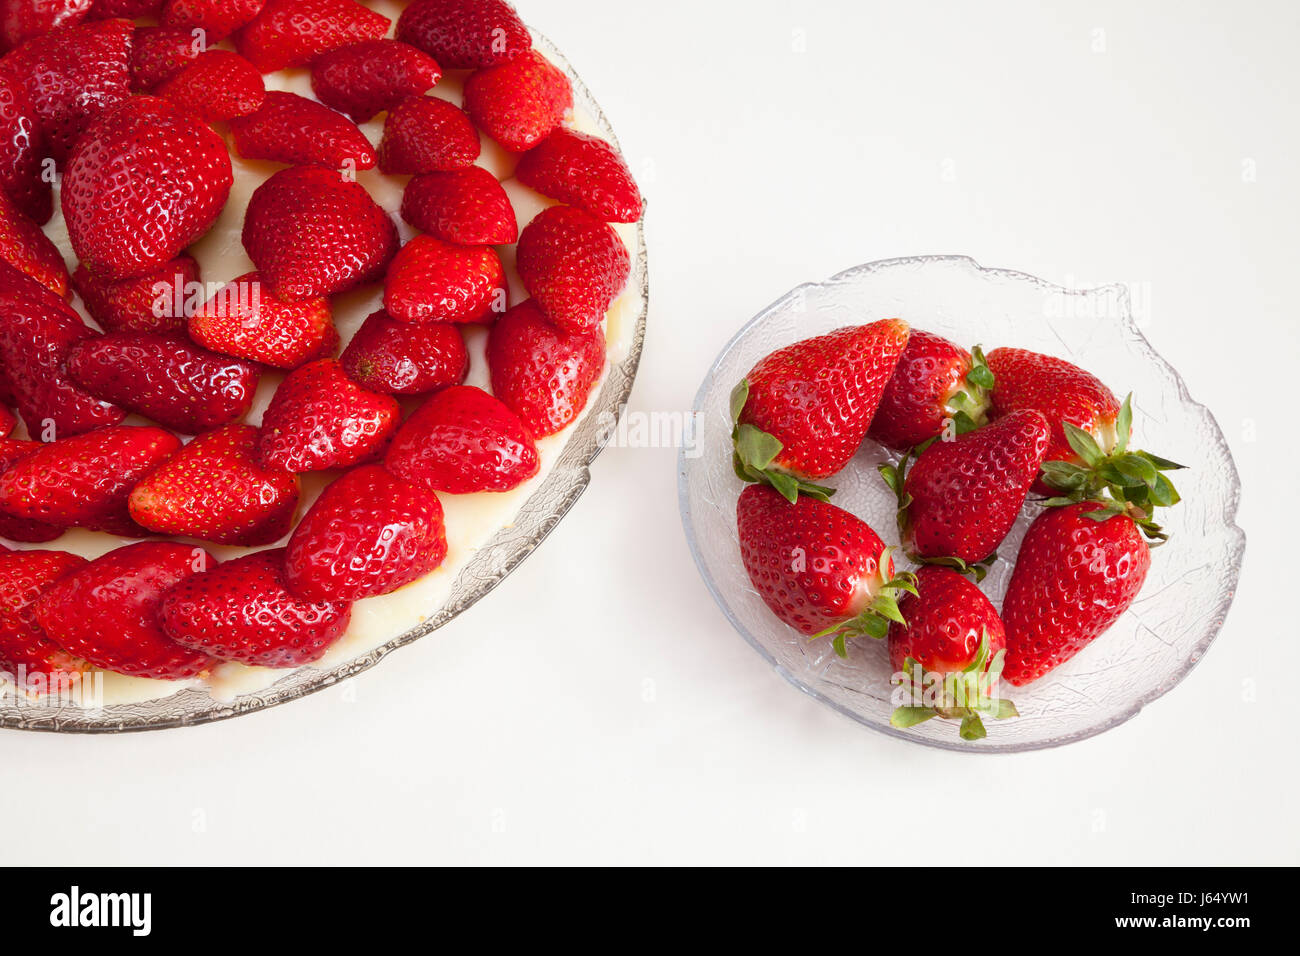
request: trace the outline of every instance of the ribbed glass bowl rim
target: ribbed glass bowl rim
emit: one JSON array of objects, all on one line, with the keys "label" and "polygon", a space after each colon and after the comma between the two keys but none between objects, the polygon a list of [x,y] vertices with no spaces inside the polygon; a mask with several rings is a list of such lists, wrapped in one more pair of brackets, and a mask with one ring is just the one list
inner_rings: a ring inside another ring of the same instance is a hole
[{"label": "ribbed glass bowl rim", "polygon": [[1135,699],[1128,708],[1097,725],[1042,741],[968,746],[955,739],[930,740],[870,719],[840,704],[783,667],[737,617],[712,576],[700,548],[690,507],[687,447],[678,454],[678,496],[682,522],[689,549],[707,589],[732,626],[750,646],[792,686],[857,723],[879,733],[915,744],[966,754],[1003,754],[1047,749],[1081,741],[1121,725],[1136,715],[1145,705],[1165,695],[1190,673],[1217,637],[1236,593],[1245,546],[1245,533],[1235,522],[1242,487],[1238,470],[1218,422],[1208,408],[1192,399],[1181,376],[1153,347],[1132,318],[1127,288],[1121,284],[1073,290],[1016,270],[983,267],[971,257],[962,255],[924,255],[877,260],[846,269],[821,282],[801,284],[778,298],[742,326],[715,358],[693,401],[693,413],[698,421],[708,412],[703,406],[708,392],[729,353],[756,328],[794,297],[805,295],[811,290],[846,282],[885,268],[939,264],[962,264],[981,274],[1026,282],[1052,294],[1085,296],[1107,291],[1118,295],[1122,310],[1122,323],[1139,349],[1176,384],[1181,402],[1203,414],[1212,426],[1214,444],[1223,453],[1231,471],[1223,522],[1233,539],[1230,566],[1225,570],[1223,596],[1216,606],[1214,619],[1181,668],[1167,683]]}]

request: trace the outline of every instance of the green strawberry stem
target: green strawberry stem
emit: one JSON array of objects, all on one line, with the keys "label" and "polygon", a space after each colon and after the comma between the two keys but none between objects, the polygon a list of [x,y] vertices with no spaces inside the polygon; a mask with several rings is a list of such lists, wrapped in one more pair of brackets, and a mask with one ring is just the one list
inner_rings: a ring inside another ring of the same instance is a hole
[{"label": "green strawberry stem", "polygon": [[772,465],[784,444],[774,436],[750,424],[740,424],[739,419],[749,395],[748,380],[742,380],[732,392],[730,400],[730,413],[733,424],[732,438],[734,447],[733,466],[736,474],[742,481],[769,484],[793,505],[801,494],[823,501],[828,501],[835,489],[805,481]]},{"label": "green strawberry stem", "polygon": [[[990,393],[995,385],[995,379],[981,347],[977,345],[971,349],[972,366],[965,376],[960,388],[949,397],[945,404],[950,414],[955,435],[965,434],[987,423],[987,414],[990,403]],[[924,445],[916,450],[923,450]]]},{"label": "green strawberry stem", "polygon": [[[897,519],[901,540],[907,541],[910,528],[908,509],[913,500],[905,489],[906,472],[911,458],[919,449],[913,449],[904,454],[898,465],[883,464],[876,467],[885,483],[894,493],[898,501]],[[982,581],[997,558],[996,552],[973,564],[955,556],[922,557],[909,550],[908,556],[917,563],[937,565],[950,568],[971,577],[977,582]]]},{"label": "green strawberry stem", "polygon": [[1160,544],[1169,537],[1152,518],[1157,507],[1170,507],[1182,500],[1165,472],[1186,467],[1145,451],[1128,451],[1132,415],[1131,394],[1125,398],[1116,420],[1117,441],[1110,452],[1105,452],[1090,433],[1068,422],[1062,422],[1067,442],[1083,464],[1063,461],[1043,462],[1042,481],[1060,493],[1042,502],[1050,508],[1085,502],[1098,502],[1102,507],[1087,513],[1089,518],[1102,522],[1117,514],[1126,514],[1139,526],[1148,538]]},{"label": "green strawberry stem", "polygon": [[[885,639],[891,622],[896,622],[906,627],[907,623],[899,610],[897,593],[904,592],[917,595],[916,576],[911,572],[898,572],[878,586],[871,602],[865,609],[846,621],[838,622],[811,636],[810,641],[833,635],[832,645],[837,655],[843,658],[848,656],[846,643],[847,637],[864,635],[876,639]],[[889,564],[891,548],[884,548],[879,559],[879,568],[883,570]]]},{"label": "green strawberry stem", "polygon": [[935,717],[960,721],[959,736],[968,741],[983,739],[987,734],[981,715],[1000,720],[1020,716],[1013,701],[991,696],[1003,669],[1006,651],[1000,649],[990,662],[988,634],[985,630],[976,657],[961,672],[945,674],[941,688],[927,691],[925,684],[925,673],[919,662],[910,657],[906,658],[904,675],[897,684],[906,689],[915,701],[928,693],[939,693],[938,701],[932,705],[927,704],[900,706],[891,715],[891,725],[900,729],[907,729]]}]

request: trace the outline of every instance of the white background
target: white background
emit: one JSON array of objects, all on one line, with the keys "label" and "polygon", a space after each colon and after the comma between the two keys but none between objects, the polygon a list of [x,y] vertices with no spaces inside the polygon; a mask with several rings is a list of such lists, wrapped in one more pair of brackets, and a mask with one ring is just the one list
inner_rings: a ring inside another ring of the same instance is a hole
[{"label": "white background", "polygon": [[1300,257],[1299,8],[1294,2],[891,3],[519,0],[525,18],[564,49],[608,113],[650,200],[651,325],[633,410],[685,410],[714,356],[744,320],[791,287],[879,257],[953,252],[1071,285],[1134,281],[1150,300],[1145,332],[1224,427],[1243,477],[1247,560],[1238,596],[1217,643],[1184,684],[1119,729],[1064,749],[1006,757],[952,755],[888,739],[853,724],[786,686],[732,631],[696,576],[678,520],[673,449],[611,449],[596,462],[592,487],[544,546],[487,599],[446,628],[361,677],[350,695],[335,689],[265,713],[187,731],[89,738],[4,733],[0,738],[5,863],[688,862],[915,863],[917,840],[977,837],[985,863],[1300,863],[1295,793],[1300,709],[1294,571],[1295,270]]}]

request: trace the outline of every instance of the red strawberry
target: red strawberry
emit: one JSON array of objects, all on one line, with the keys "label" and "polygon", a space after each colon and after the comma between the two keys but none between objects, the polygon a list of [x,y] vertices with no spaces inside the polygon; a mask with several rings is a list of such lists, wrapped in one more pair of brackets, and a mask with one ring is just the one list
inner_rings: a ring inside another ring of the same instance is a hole
[{"label": "red strawberry", "polygon": [[16,405],[16,398],[12,388],[5,374],[3,366],[0,366],[0,404],[13,406]]},{"label": "red strawberry", "polygon": [[194,434],[241,418],[250,410],[261,372],[248,363],[204,350],[177,334],[115,332],[75,345],[68,355],[68,370],[73,380],[93,395],[111,401],[184,434]]},{"label": "red strawberry", "polygon": [[517,269],[524,286],[550,320],[567,331],[589,330],[600,324],[606,311],[625,286],[630,273],[630,256],[622,241],[610,226],[581,210],[573,207],[556,206],[545,209],[524,228],[517,245]]},{"label": "red strawberry", "polygon": [[164,630],[176,642],[219,659],[254,666],[277,668],[296,667],[316,660],[347,631],[352,607],[348,602],[301,602],[287,591],[284,570],[284,549],[252,553],[186,579],[166,594],[160,613]]},{"label": "red strawberry", "polygon": [[248,359],[278,368],[294,369],[310,361],[335,355],[340,339],[333,322],[330,301],[325,297],[311,298],[298,302],[285,302],[265,286],[259,273],[253,272],[237,278],[217,292],[189,321],[189,335],[199,344],[213,351]]},{"label": "red strawberry", "polygon": [[847,656],[846,637],[858,635],[885,638],[890,621],[902,621],[897,605],[897,592],[914,590],[914,577],[906,572],[895,576],[894,565],[883,542],[865,522],[841,508],[808,496],[800,496],[793,505],[769,485],[749,485],[742,491],[736,508],[741,557],[753,585],[768,607],[785,623],[812,638],[834,634],[834,650],[841,656]]},{"label": "red strawberry", "polygon": [[371,391],[389,394],[422,394],[463,382],[468,370],[469,360],[460,328],[454,324],[442,322],[416,325],[395,320],[386,311],[380,310],[370,315],[353,337],[340,359],[343,368],[352,379]]},{"label": "red strawberry", "polygon": [[123,420],[125,412],[119,407],[101,401],[76,385],[66,372],[65,361],[74,344],[96,335],[66,302],[36,282],[6,264],[0,263],[0,365],[13,391],[16,404],[33,437],[66,437]]},{"label": "red strawberry", "polygon": [[168,27],[181,28],[187,30],[200,29],[204,32],[207,44],[216,44],[256,17],[267,0],[166,0],[161,17],[161,22]]},{"label": "red strawberry", "polygon": [[110,528],[117,530],[126,524],[126,503],[131,489],[146,473],[180,448],[179,440],[168,432],[152,427],[110,426],[82,435],[56,440],[10,466],[0,477],[0,510],[17,517],[64,527]]},{"label": "red strawberry", "polygon": [[0,405],[0,438],[7,438],[15,428],[17,424],[17,419],[13,413],[4,405]]},{"label": "red strawberry", "polygon": [[31,550],[11,553],[0,552],[0,674],[8,674],[19,687],[36,692],[57,690],[72,675],[83,671],[84,665],[48,638],[37,623],[34,607],[36,600],[62,576],[85,565],[85,558],[58,551]]},{"label": "red strawberry", "polygon": [[759,361],[731,394],[731,415],[736,424],[736,469],[747,480],[769,482],[791,501],[797,493],[826,494],[826,490],[809,483],[840,472],[858,450],[878,406],[885,387],[908,340],[910,327],[900,319],[888,319],[860,326],[844,328],[779,349]]},{"label": "red strawberry", "polygon": [[0,187],[23,213],[40,225],[51,219],[53,208],[51,183],[43,174],[44,140],[35,109],[25,87],[6,62],[0,62]]},{"label": "red strawberry", "polygon": [[493,326],[489,335],[487,355],[493,393],[518,415],[535,437],[542,437],[556,433],[571,424],[585,408],[591,392],[604,370],[606,358],[606,341],[600,328],[585,332],[566,333],[548,322],[532,300],[527,300],[505,313]]},{"label": "red strawberry", "polygon": [[466,80],[464,90],[466,109],[476,125],[509,151],[522,152],[536,146],[556,128],[573,105],[572,87],[566,75],[537,51],[528,50],[509,62],[479,70]]},{"label": "red strawberry", "polygon": [[985,423],[988,404],[987,394],[994,382],[980,347],[970,352],[933,333],[914,330],[885,389],[867,437],[898,451],[905,451],[946,433],[949,438],[969,431]]},{"label": "red strawberry", "polygon": [[473,386],[454,386],[431,396],[399,429],[385,458],[385,467],[395,476],[431,491],[460,494],[509,491],[536,475],[541,467],[534,439],[517,415],[496,398]]},{"label": "red strawberry", "polygon": [[1004,627],[994,607],[976,586],[954,570],[926,565],[916,573],[916,593],[905,596],[898,607],[905,623],[891,622],[888,635],[890,659],[902,691],[894,694],[897,706],[890,719],[893,726],[906,729],[936,716],[961,721],[960,735],[963,740],[978,740],[987,736],[980,714],[1000,719],[1019,716],[1013,702],[995,697],[1006,654]]},{"label": "red strawberry", "polygon": [[469,166],[480,154],[479,136],[465,111],[438,97],[412,96],[395,105],[385,120],[384,132],[378,150],[378,162],[380,170],[389,174],[413,174],[451,170]]},{"label": "red strawberry", "polygon": [[101,275],[122,278],[144,275],[172,259],[211,227],[226,202],[233,180],[231,162],[224,141],[209,128],[182,113],[164,99],[138,95],[90,124],[68,163],[60,198],[72,246],[88,269]]},{"label": "red strawberry", "polygon": [[13,74],[25,88],[38,119],[49,154],[63,167],[78,139],[96,117],[122,103],[131,93],[130,66],[133,26],[129,20],[114,19],[62,26],[29,41],[5,58]]},{"label": "red strawberry", "polygon": [[151,92],[163,83],[179,74],[190,63],[204,52],[206,48],[203,38],[195,36],[188,27],[136,27],[133,36],[131,63],[132,89],[137,92]]},{"label": "red strawberry", "polygon": [[321,55],[312,63],[312,89],[318,99],[326,105],[348,115],[357,123],[367,122],[380,112],[390,110],[409,96],[421,96],[434,87],[442,75],[440,65],[425,53],[405,43],[387,39],[367,40],[341,47]]},{"label": "red strawberry", "polygon": [[285,68],[308,65],[317,55],[357,41],[382,38],[388,32],[391,22],[388,18],[367,9],[353,0],[267,0],[259,14],[237,33],[235,40],[238,50],[265,74]]},{"label": "red strawberry", "polygon": [[32,278],[60,297],[69,298],[69,278],[66,265],[57,247],[38,225],[23,214],[4,191],[0,191],[0,259]]},{"label": "red strawberry", "polygon": [[222,50],[211,50],[202,54],[175,76],[157,88],[157,95],[172,102],[181,109],[209,123],[228,120],[255,112],[262,107],[266,92],[261,75],[247,60],[237,54]]},{"label": "red strawberry", "polygon": [[57,579],[35,603],[36,618],[47,635],[69,652],[101,668],[130,676],[177,680],[198,676],[211,669],[216,662],[206,655],[175,644],[163,632],[159,613],[165,593],[191,575],[203,571],[216,561],[203,550],[191,546],[165,542],[145,542],[119,548]]},{"label": "red strawberry", "polygon": [[232,121],[231,129],[236,150],[244,159],[261,159],[300,165],[314,165],[336,170],[363,170],[375,167],[376,155],[374,148],[358,128],[345,117],[324,106],[292,93],[268,90],[260,110]]},{"label": "red strawberry", "polygon": [[467,323],[493,318],[495,313],[505,312],[507,296],[505,273],[497,254],[490,246],[456,246],[422,234],[409,241],[392,261],[385,284],[384,303],[390,315],[402,321],[417,323],[436,321]]},{"label": "red strawberry", "polygon": [[45,34],[58,26],[75,24],[85,19],[90,13],[93,0],[0,0],[0,52],[18,47],[28,40]]},{"label": "red strawberry", "polygon": [[243,230],[243,246],[275,294],[284,300],[295,301],[343,292],[381,276],[400,245],[395,224],[358,182],[345,180],[337,172],[311,167],[296,167],[277,172],[254,192],[247,208]]},{"label": "red strawberry", "polygon": [[468,166],[463,169],[419,175],[412,178],[404,193],[401,213],[407,222],[438,239],[460,245],[505,245],[516,242],[518,235],[516,216],[504,188],[490,172],[480,166]]},{"label": "red strawberry", "polygon": [[546,196],[584,209],[603,221],[631,223],[640,219],[643,208],[643,200],[634,179],[623,158],[614,147],[602,139],[559,126],[544,140],[521,157],[515,174],[519,181]]},{"label": "red strawberry", "polygon": [[279,386],[264,415],[257,460],[265,467],[275,467],[298,473],[348,466],[372,458],[382,451],[399,424],[401,408],[393,398],[368,391],[349,380],[338,361],[327,359],[308,364],[289,374]]},{"label": "red strawberry", "polygon": [[941,561],[963,570],[988,558],[1009,533],[1034,482],[1049,441],[1050,429],[1042,415],[1027,408],[950,441],[936,441],[923,451],[911,467],[881,466],[881,473],[900,499],[899,520],[903,543],[917,560]]},{"label": "red strawberry", "polygon": [[392,592],[432,571],[445,559],[447,548],[442,508],[437,496],[393,477],[380,466],[364,466],[349,472],[329,486],[300,522],[290,541],[285,558],[286,578],[290,592],[305,601],[351,601]]},{"label": "red strawberry", "polygon": [[[51,541],[61,536],[65,529],[55,525],[15,517],[0,510],[0,537],[15,541],[31,543],[39,543]],[[16,463],[35,453],[43,447],[40,443],[8,438],[0,438],[0,474]]]},{"label": "red strawberry", "polygon": [[167,460],[155,467],[136,484],[128,497],[131,516],[140,526],[161,534],[194,538],[221,544],[260,546],[278,540],[289,531],[299,499],[299,483],[297,477],[283,470],[262,468],[254,461],[259,432],[253,425],[233,424],[200,435]]},{"label": "red strawberry", "polygon": [[424,50],[450,69],[473,69],[492,66],[513,60],[532,47],[531,35],[511,5],[501,0],[415,0],[402,14],[397,23],[397,38]]},{"label": "red strawberry", "polygon": [[163,0],[94,0],[90,15],[96,19],[120,17],[131,19],[157,15],[163,5]]},{"label": "red strawberry", "polygon": [[139,277],[117,280],[101,278],[81,265],[73,274],[72,282],[86,309],[94,320],[107,331],[167,332],[184,328],[191,301],[191,294],[201,281],[198,262],[186,252],[176,258]]},{"label": "red strawberry", "polygon": [[[1114,513],[1095,501],[1046,510],[1034,521],[1023,541],[1002,607],[1007,637],[1006,679],[1016,686],[1028,684],[1071,658],[1112,625],[1136,599],[1148,572],[1152,558],[1138,525],[1127,515]],[[1089,515],[1100,514],[1102,521]]]}]

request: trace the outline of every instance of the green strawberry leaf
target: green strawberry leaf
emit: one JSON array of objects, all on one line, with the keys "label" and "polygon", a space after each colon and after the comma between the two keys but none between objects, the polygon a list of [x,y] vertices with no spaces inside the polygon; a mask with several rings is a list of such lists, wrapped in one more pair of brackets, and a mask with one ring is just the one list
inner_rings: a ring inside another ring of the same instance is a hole
[{"label": "green strawberry leaf", "polygon": [[938,714],[931,708],[915,706],[906,706],[895,709],[891,715],[890,722],[892,726],[901,729],[907,729],[931,719]]},{"label": "green strawberry leaf", "polygon": [[1159,471],[1176,470],[1184,470],[1187,466],[1181,465],[1143,450],[1134,453],[1150,461]]},{"label": "green strawberry leaf", "polygon": [[962,718],[959,733],[962,740],[971,741],[983,739],[988,735],[983,723],[977,714],[971,713]]},{"label": "green strawberry leaf", "polygon": [[1089,467],[1096,468],[1102,463],[1106,456],[1091,434],[1069,422],[1062,422],[1066,439],[1070,446]]},{"label": "green strawberry leaf", "polygon": [[736,449],[741,459],[748,467],[760,471],[767,469],[782,449],[783,445],[780,440],[752,425],[744,424],[737,427],[735,443]]},{"label": "green strawberry leaf", "polygon": [[1130,437],[1132,426],[1132,410],[1131,403],[1132,395],[1130,391],[1122,404],[1116,419],[1116,426],[1117,438],[1115,447],[1112,453],[1117,455],[1125,453]]},{"label": "green strawberry leaf", "polygon": [[734,388],[730,396],[730,417],[733,424],[738,422],[749,395],[749,384],[747,379],[742,379],[740,383]]}]

